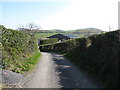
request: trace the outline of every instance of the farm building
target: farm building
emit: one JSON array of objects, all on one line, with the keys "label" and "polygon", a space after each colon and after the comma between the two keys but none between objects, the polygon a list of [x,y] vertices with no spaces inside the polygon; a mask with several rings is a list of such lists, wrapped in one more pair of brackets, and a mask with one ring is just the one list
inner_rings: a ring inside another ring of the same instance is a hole
[{"label": "farm building", "polygon": [[56,34],[48,37],[46,38],[57,38],[59,40],[66,40],[76,38],[80,36],[69,34]]}]

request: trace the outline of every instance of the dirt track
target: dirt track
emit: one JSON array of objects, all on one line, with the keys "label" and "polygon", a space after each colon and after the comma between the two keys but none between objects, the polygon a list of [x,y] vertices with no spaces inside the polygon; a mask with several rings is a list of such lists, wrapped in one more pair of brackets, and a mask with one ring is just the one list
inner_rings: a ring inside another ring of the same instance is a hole
[{"label": "dirt track", "polygon": [[28,79],[25,83],[23,87],[26,88],[62,88],[60,87],[65,88],[98,88],[98,86],[89,79],[88,78],[83,72],[76,68],[77,67],[73,65],[69,60],[65,59],[62,55],[51,53],[44,53],[46,52],[42,53],[42,56],[40,61],[36,69],[36,70],[32,76],[32,77]]}]

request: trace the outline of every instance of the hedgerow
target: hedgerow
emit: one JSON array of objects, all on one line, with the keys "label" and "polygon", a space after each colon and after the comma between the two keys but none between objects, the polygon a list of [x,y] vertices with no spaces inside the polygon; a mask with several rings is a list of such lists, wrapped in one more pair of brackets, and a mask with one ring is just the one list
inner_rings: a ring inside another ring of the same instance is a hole
[{"label": "hedgerow", "polygon": [[24,71],[24,67],[25,68],[23,64],[25,63],[27,59],[32,57],[32,56],[37,50],[37,44],[36,40],[33,35],[19,31],[14,30],[5,28],[4,26],[0,25],[0,30],[2,30],[2,42],[1,40],[2,48],[2,68],[5,69],[11,70],[17,72],[19,72]]},{"label": "hedgerow", "polygon": [[50,39],[40,40],[40,43],[41,45],[54,43],[58,42],[58,39],[56,38],[48,38]]},{"label": "hedgerow", "polygon": [[82,38],[66,41],[68,42],[58,43],[53,45],[40,46],[40,50],[43,51],[52,51],[59,52],[64,54],[65,52],[65,56],[68,58],[77,65],[81,68],[88,72],[91,75],[101,82],[105,87],[115,88],[119,86],[118,83],[118,76],[119,78],[118,71],[118,63],[120,59],[119,60],[120,46],[120,30],[116,30],[118,31],[109,32],[104,34],[96,35],[91,36],[87,38]]}]

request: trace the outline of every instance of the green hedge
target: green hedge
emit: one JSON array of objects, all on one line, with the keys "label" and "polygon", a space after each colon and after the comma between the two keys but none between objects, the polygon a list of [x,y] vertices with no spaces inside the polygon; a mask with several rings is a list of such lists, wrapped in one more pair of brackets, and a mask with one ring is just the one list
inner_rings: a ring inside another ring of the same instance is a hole
[{"label": "green hedge", "polygon": [[59,52],[66,53],[65,56],[67,57],[73,62],[81,68],[82,68],[88,72],[90,74],[101,82],[102,82],[105,87],[118,87],[118,62],[120,59],[117,58],[119,58],[120,48],[120,30],[116,30],[118,31],[109,32],[104,34],[98,35],[94,35],[87,38],[82,38],[68,41],[68,42],[59,43],[54,45],[42,46],[40,46],[40,50],[43,51],[54,51]]},{"label": "green hedge", "polygon": [[38,47],[37,49],[37,41],[34,37],[34,36],[28,33],[26,33],[10,29],[5,28],[4,26],[0,25],[0,30],[2,30],[2,68],[5,69],[16,71],[17,71],[16,68],[17,66],[21,66],[21,63],[22,65],[25,59],[26,61],[26,59],[31,57],[33,53],[37,51]]},{"label": "green hedge", "polygon": [[63,53],[65,53],[74,48],[78,46],[79,46],[79,39],[72,39],[70,40],[64,41],[60,43],[52,44],[46,45],[42,45],[39,47],[41,51],[55,51]]},{"label": "green hedge", "polygon": [[40,40],[40,44],[42,45],[43,44],[49,44],[58,42],[58,39],[56,38],[48,38],[50,39]]}]

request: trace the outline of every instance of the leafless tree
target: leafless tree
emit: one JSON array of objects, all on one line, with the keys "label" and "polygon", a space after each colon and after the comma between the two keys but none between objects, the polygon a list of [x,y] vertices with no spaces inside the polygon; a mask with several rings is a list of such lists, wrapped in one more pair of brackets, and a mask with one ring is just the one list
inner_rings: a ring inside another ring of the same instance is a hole
[{"label": "leafless tree", "polygon": [[33,35],[39,30],[41,30],[41,27],[38,25],[33,24],[35,23],[30,23],[26,25],[20,25],[18,29],[18,30],[22,30],[21,31],[29,33]]},{"label": "leafless tree", "polygon": [[25,26],[23,25],[19,25],[17,28],[17,30],[22,31],[20,30],[25,30]]},{"label": "leafless tree", "polygon": [[31,30],[40,30],[42,28],[40,27],[39,26],[34,24],[35,23],[29,23],[27,26],[28,29]]}]

